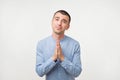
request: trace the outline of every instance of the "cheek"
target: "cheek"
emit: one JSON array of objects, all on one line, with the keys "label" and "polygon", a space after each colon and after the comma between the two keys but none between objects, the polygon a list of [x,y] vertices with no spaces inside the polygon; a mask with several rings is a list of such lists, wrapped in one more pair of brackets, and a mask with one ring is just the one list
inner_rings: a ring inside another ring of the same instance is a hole
[{"label": "cheek", "polygon": [[52,22],[51,24],[53,28],[55,24],[55,23],[56,22]]},{"label": "cheek", "polygon": [[52,26],[56,25],[56,24],[55,20],[53,23],[52,21]]},{"label": "cheek", "polygon": [[66,31],[69,27],[68,24],[67,26],[65,26]]}]

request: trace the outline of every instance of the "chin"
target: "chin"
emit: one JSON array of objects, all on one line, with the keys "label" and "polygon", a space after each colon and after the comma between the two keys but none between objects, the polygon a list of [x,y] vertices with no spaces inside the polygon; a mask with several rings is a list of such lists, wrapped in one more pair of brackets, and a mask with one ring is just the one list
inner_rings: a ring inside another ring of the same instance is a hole
[{"label": "chin", "polygon": [[62,33],[57,33],[57,32],[54,34],[60,35]]},{"label": "chin", "polygon": [[55,34],[59,35],[64,34],[64,32],[55,32]]}]

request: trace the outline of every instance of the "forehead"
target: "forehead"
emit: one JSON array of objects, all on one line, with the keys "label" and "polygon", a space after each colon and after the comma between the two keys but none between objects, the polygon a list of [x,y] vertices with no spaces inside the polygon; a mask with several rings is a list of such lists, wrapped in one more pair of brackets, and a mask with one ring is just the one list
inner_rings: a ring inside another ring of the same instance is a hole
[{"label": "forehead", "polygon": [[69,17],[66,15],[62,14],[59,12],[55,14],[54,17],[57,18],[55,17],[60,18],[62,18],[68,20],[69,20]]}]

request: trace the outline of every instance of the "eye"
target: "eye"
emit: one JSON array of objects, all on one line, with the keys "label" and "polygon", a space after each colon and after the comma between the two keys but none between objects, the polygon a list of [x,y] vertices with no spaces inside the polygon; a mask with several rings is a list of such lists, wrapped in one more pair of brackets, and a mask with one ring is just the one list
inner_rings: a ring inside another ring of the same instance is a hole
[{"label": "eye", "polygon": [[60,18],[56,17],[55,20],[58,21],[59,19]]},{"label": "eye", "polygon": [[65,19],[61,20],[64,21],[62,22],[66,24],[67,22]]}]

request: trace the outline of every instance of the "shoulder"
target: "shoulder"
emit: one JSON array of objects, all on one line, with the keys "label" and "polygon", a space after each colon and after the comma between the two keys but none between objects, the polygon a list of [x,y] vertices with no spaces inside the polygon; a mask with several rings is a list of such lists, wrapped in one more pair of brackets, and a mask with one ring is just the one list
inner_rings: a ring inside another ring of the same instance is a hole
[{"label": "shoulder", "polygon": [[42,45],[49,41],[50,40],[50,36],[48,36],[42,39],[39,39],[37,44]]},{"label": "shoulder", "polygon": [[67,36],[66,35],[66,39],[69,41],[67,41],[69,46],[70,47],[74,48],[75,52],[77,50],[80,50],[80,45],[79,41],[74,39],[74,38]]},{"label": "shoulder", "polygon": [[69,36],[66,36],[66,40],[70,41],[69,42],[77,45],[78,44],[79,46],[79,41]]}]

